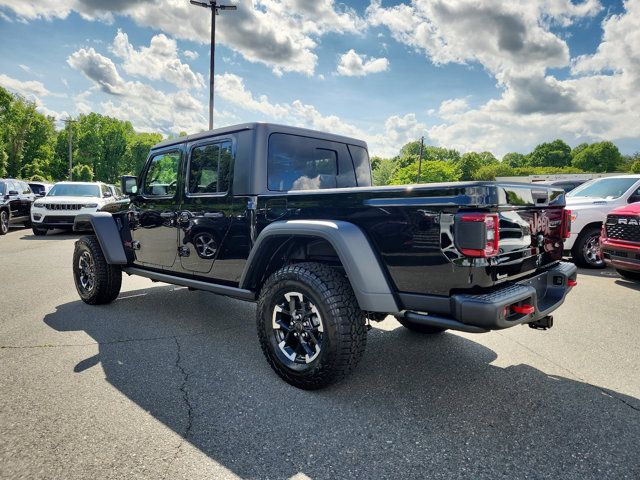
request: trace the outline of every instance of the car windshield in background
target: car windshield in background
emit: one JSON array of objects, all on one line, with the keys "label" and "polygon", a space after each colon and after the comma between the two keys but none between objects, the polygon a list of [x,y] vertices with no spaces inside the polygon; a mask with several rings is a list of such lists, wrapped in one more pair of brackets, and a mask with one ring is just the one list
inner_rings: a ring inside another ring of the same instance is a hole
[{"label": "car windshield in background", "polygon": [[5,183],[1,182],[0,183],[0,195],[4,195],[5,193]]},{"label": "car windshield in background", "polygon": [[566,195],[569,197],[587,197],[611,199],[619,198],[621,196],[638,181],[638,178],[603,178],[583,185],[573,190]]},{"label": "car windshield in background", "polygon": [[58,184],[51,189],[47,196],[65,196],[88,197],[101,197],[99,185],[66,184]]}]

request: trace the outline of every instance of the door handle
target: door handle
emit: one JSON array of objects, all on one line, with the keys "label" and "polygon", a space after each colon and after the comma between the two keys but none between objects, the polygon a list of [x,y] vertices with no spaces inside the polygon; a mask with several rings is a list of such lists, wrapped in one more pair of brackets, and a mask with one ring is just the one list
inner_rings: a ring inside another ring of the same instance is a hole
[{"label": "door handle", "polygon": [[223,212],[205,212],[204,215],[205,218],[224,218],[224,216],[225,216]]},{"label": "door handle", "polygon": [[160,215],[162,218],[171,219],[175,217],[175,212],[161,212]]}]

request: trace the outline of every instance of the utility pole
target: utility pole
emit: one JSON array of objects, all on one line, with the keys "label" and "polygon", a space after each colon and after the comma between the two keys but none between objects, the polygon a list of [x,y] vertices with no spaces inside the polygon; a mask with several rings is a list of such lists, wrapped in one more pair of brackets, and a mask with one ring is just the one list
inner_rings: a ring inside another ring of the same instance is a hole
[{"label": "utility pole", "polygon": [[422,136],[421,139],[420,149],[419,158],[419,162],[417,179],[417,183],[420,183],[421,177],[421,170],[423,154],[424,146],[424,136]]},{"label": "utility pole", "polygon": [[209,130],[213,130],[214,100],[214,81],[215,59],[215,39],[216,17],[219,13],[220,10],[237,10],[237,6],[233,5],[218,5],[217,0],[209,0],[208,3],[194,0],[190,0],[191,4],[211,9],[211,38],[210,71],[209,86],[210,90],[209,101]]},{"label": "utility pole", "polygon": [[68,130],[68,154],[69,160],[68,173],[69,181],[72,181],[72,170],[73,166],[72,155],[72,135],[73,137],[72,129],[72,125],[76,120],[69,118],[62,121],[67,124]]}]

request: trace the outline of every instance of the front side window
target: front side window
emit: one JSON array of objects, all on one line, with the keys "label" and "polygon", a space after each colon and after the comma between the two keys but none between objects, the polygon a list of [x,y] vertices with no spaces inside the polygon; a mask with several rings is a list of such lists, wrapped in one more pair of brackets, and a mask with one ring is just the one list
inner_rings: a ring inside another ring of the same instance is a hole
[{"label": "front side window", "polygon": [[173,151],[159,154],[153,157],[146,174],[143,186],[143,194],[147,196],[174,196],[177,191],[177,178],[181,155],[179,151]]},{"label": "front side window", "polygon": [[199,146],[192,149],[188,175],[188,193],[193,194],[206,194],[223,193],[229,190],[231,164],[232,158],[232,146],[231,142],[224,142],[214,144]]},{"label": "front side window", "polygon": [[28,184],[21,182],[21,188],[22,194],[26,195],[30,195],[32,192]]},{"label": "front side window", "polygon": [[7,191],[5,187],[6,183],[4,182],[0,182],[0,195],[2,195],[6,194]]}]

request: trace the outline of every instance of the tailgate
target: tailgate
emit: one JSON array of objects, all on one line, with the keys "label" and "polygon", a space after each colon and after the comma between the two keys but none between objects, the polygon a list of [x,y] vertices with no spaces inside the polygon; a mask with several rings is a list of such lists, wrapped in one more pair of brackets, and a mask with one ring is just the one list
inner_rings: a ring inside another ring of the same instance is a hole
[{"label": "tailgate", "polygon": [[564,194],[562,190],[533,185],[500,185],[501,195],[499,209],[499,253],[492,269],[492,277],[497,282],[528,274],[540,268],[554,263],[562,258],[563,248],[563,236]]}]

